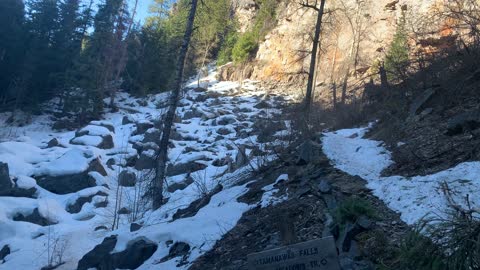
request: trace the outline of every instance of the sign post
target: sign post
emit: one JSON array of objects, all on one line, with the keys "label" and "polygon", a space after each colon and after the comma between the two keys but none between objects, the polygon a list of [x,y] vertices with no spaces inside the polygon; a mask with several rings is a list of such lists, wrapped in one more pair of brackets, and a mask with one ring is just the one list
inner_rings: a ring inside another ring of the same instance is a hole
[{"label": "sign post", "polygon": [[249,254],[247,257],[249,270],[332,270],[340,270],[339,262],[334,240],[332,236],[326,238],[318,239],[274,249],[256,253]]}]

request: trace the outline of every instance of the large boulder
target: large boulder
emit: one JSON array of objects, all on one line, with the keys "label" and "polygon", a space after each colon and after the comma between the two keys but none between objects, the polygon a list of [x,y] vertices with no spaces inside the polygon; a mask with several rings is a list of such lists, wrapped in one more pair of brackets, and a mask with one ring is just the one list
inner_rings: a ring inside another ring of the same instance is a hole
[{"label": "large boulder", "polygon": [[454,135],[458,135],[468,131],[472,131],[480,128],[480,110],[473,111],[469,111],[461,113],[453,117],[448,121],[447,126],[447,135],[453,136]]},{"label": "large boulder", "polygon": [[317,161],[320,157],[321,150],[321,146],[317,143],[316,143],[311,140],[307,140],[301,144],[298,151],[298,155],[297,164],[300,165],[304,165],[313,162]]},{"label": "large boulder", "polygon": [[120,186],[127,187],[134,187],[136,183],[136,177],[135,173],[125,170],[121,172],[118,177],[118,183]]},{"label": "large boulder", "polygon": [[[92,202],[93,198],[96,196],[107,196],[109,195],[101,191],[98,191],[97,193],[87,196],[82,196],[77,199],[74,203],[70,204],[67,205],[66,210],[70,213],[79,213],[81,210],[84,204]],[[97,205],[95,206],[99,207],[102,205]]]},{"label": "large boulder", "polygon": [[154,254],[158,247],[157,244],[145,239],[141,239],[135,240],[129,243],[124,251],[113,253],[111,253],[115,247],[117,242],[117,236],[116,235],[104,238],[104,241],[82,257],[77,266],[77,270],[86,270],[91,269],[104,270],[127,269],[136,269],[139,267]]},{"label": "large boulder", "polygon": [[0,264],[4,263],[5,261],[5,257],[9,255],[11,252],[10,247],[8,245],[4,245],[0,251]]},{"label": "large boulder", "polygon": [[190,173],[198,171],[207,168],[207,165],[195,161],[191,161],[193,162],[174,164],[170,164],[167,166],[167,170],[166,175],[168,176],[172,176]]},{"label": "large boulder", "polygon": [[152,169],[155,168],[155,162],[156,160],[154,155],[154,151],[150,150],[149,151],[145,151],[141,153],[139,159],[135,161],[137,162],[135,164],[135,169],[140,170]]},{"label": "large boulder", "polygon": [[13,187],[13,184],[11,180],[9,175],[9,171],[8,164],[6,163],[0,162],[0,196],[4,196],[8,195],[11,191]]},{"label": "large boulder", "polygon": [[49,220],[41,215],[38,209],[39,208],[35,208],[31,214],[25,215],[21,213],[17,213],[13,218],[14,221],[20,221],[27,222],[35,224],[42,226],[48,226],[56,224],[56,223]]}]

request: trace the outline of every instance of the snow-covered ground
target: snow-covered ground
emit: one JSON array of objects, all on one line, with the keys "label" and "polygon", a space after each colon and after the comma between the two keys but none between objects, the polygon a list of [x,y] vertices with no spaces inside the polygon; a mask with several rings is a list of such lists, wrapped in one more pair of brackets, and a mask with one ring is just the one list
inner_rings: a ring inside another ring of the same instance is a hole
[{"label": "snow-covered ground", "polygon": [[346,129],[325,133],[323,137],[323,149],[330,160],[334,163],[335,167],[351,175],[357,175],[368,181],[368,186],[376,196],[383,200],[390,208],[400,213],[402,220],[409,224],[413,224],[426,216],[443,216],[447,208],[447,200],[441,188],[441,183],[447,183],[451,191],[455,202],[461,205],[465,205],[465,197],[468,195],[472,207],[480,207],[480,162],[468,162],[460,164],[453,168],[427,176],[404,177],[400,176],[381,177],[382,170],[392,164],[391,155],[383,146],[382,142],[363,138],[369,127],[360,128]]},{"label": "snow-covered ground", "polygon": [[[120,92],[117,98],[118,112],[106,113],[102,121],[94,121],[79,131],[57,132],[51,129],[52,122],[48,115],[35,116],[29,124],[16,128],[6,124],[7,114],[0,114],[0,162],[8,163],[11,177],[22,188],[33,188],[37,190],[34,198],[16,197],[0,197],[0,249],[8,244],[11,252],[0,265],[0,269],[37,270],[48,264],[50,258],[61,250],[63,264],[56,269],[76,269],[78,261],[88,252],[110,235],[118,235],[115,252],[124,250],[128,243],[137,239],[146,239],[158,244],[158,250],[138,269],[186,269],[192,261],[211,248],[227,232],[236,225],[243,213],[254,206],[238,202],[237,198],[247,191],[246,184],[237,185],[237,181],[250,170],[250,166],[231,169],[239,150],[238,146],[246,146],[246,153],[252,161],[252,166],[265,160],[253,156],[253,149],[265,150],[255,135],[250,135],[255,119],[260,117],[267,118],[282,111],[273,108],[282,102],[266,95],[265,91],[256,88],[255,82],[247,81],[240,88],[237,82],[218,82],[215,78],[216,73],[212,70],[208,77],[202,79],[203,86],[208,86],[208,91],[195,91],[196,82],[192,82],[180,101],[177,113],[180,119],[175,123],[176,135],[172,140],[174,147],[168,152],[173,164],[196,162],[202,165],[202,169],[190,175],[184,174],[173,175],[167,178],[169,185],[183,182],[190,176],[194,180],[181,189],[164,193],[169,201],[155,212],[142,205],[141,193],[147,188],[141,180],[151,176],[151,169],[137,169],[127,162],[130,158],[138,156],[134,144],[144,141],[148,133],[155,134],[154,122],[161,118],[166,109],[168,94],[160,94],[140,100]],[[42,176],[57,177],[85,172],[95,159],[104,167],[105,173],[91,171],[87,174],[94,179],[94,185],[75,192],[52,192],[36,184]],[[212,197],[209,203],[192,216],[173,220],[174,214],[202,196],[202,192],[213,190],[217,184],[222,184],[223,189]],[[185,242],[192,248],[185,259],[186,264],[177,267],[180,256],[160,262],[169,252],[170,244],[176,242]],[[13,220],[19,214],[28,215],[35,212],[54,225],[42,226],[29,222]],[[118,186],[118,175],[124,170],[135,173],[138,183],[134,187]],[[88,197],[92,200],[83,204],[78,214],[66,210],[79,199]],[[123,207],[134,213],[120,215],[119,224],[111,231],[115,211]],[[103,139],[111,135],[114,147],[102,147]],[[134,221],[143,225],[139,231],[130,232],[130,225]],[[47,143],[55,137],[59,146],[47,147]],[[140,124],[146,124],[148,131],[135,132]],[[259,204],[266,205],[272,201],[265,196]],[[143,151],[144,156],[152,155],[155,147],[151,149]],[[269,108],[257,105],[261,102],[270,104]],[[107,207],[98,206],[107,202]],[[271,187],[269,194],[275,192]]]}]

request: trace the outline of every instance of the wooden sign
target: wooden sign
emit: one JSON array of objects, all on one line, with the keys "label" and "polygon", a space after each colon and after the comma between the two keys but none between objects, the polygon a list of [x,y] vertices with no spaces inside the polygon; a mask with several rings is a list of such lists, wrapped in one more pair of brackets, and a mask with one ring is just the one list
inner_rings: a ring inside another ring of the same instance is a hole
[{"label": "wooden sign", "polygon": [[317,239],[284,247],[247,255],[249,270],[308,270],[312,269],[325,270],[340,270],[337,253],[333,237],[326,237],[328,238]]}]

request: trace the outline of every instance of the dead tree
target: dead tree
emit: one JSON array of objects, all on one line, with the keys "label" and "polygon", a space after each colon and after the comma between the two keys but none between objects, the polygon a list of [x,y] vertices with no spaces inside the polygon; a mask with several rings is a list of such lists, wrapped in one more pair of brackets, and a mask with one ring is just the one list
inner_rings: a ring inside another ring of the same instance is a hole
[{"label": "dead tree", "polygon": [[163,187],[166,170],[166,164],[168,160],[168,148],[170,135],[181,90],[183,78],[183,73],[187,52],[190,44],[198,2],[198,0],[192,0],[182,45],[179,52],[175,79],[173,85],[173,89],[170,96],[169,103],[169,108],[165,117],[162,135],[159,146],[159,150],[156,163],[156,172],[153,184],[153,201],[152,205],[153,209],[157,209],[163,204]]},{"label": "dead tree", "polygon": [[307,88],[306,93],[304,104],[305,113],[308,115],[310,110],[312,99],[315,76],[315,72],[316,66],[318,49],[320,41],[320,36],[322,28],[322,21],[324,13],[324,9],[326,0],[320,0],[320,7],[318,7],[318,0],[312,1],[304,0],[299,4],[304,7],[314,9],[317,13],[317,19],[315,28],[315,32],[313,41],[310,64],[308,76]]}]

